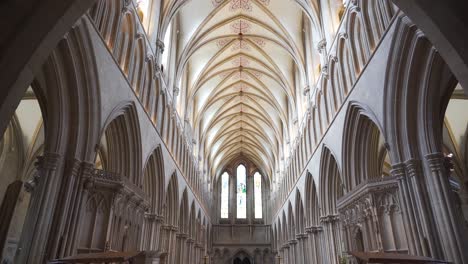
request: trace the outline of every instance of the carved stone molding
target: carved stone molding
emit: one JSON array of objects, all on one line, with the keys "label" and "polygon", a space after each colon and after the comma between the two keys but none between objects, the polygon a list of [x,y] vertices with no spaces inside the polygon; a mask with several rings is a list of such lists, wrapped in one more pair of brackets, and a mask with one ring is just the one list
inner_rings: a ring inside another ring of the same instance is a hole
[{"label": "carved stone molding", "polygon": [[310,87],[308,84],[305,88],[304,86],[303,95],[306,96],[310,93]]},{"label": "carved stone molding", "polygon": [[322,39],[322,40],[318,42],[317,46],[317,50],[320,52],[325,50],[326,48],[327,43],[326,39]]},{"label": "carved stone molding", "polygon": [[165,45],[163,41],[158,39],[156,42],[157,51],[158,49],[162,55],[162,53],[163,53],[165,49]]},{"label": "carved stone molding", "polygon": [[446,164],[446,159],[443,153],[437,152],[438,153],[434,153],[426,155],[425,154],[425,158],[426,160],[428,165],[432,172],[436,172],[445,170],[448,166],[444,165]]},{"label": "carved stone molding", "polygon": [[390,170],[392,176],[397,178],[399,180],[406,177],[406,165],[403,163],[400,163],[392,165],[392,167],[391,172]]},{"label": "carved stone molding", "polygon": [[31,179],[24,184],[25,188],[27,192],[33,192],[33,191],[38,184],[41,178],[45,176],[47,170],[48,171],[52,171],[56,169],[61,159],[61,158],[60,154],[47,152],[43,154],[45,155],[39,156],[38,155],[37,160],[34,164],[35,168],[36,166],[36,171]]},{"label": "carved stone molding", "polygon": [[180,91],[181,90],[177,87],[175,87],[174,86],[173,91],[174,96],[178,96]]},{"label": "carved stone molding", "polygon": [[411,159],[405,162],[407,172],[409,177],[414,177],[421,174],[421,161],[416,159]]},{"label": "carved stone molding", "polygon": [[339,215],[328,215],[326,216],[322,216],[320,219],[321,222],[324,223],[334,223],[339,221],[340,219]]}]

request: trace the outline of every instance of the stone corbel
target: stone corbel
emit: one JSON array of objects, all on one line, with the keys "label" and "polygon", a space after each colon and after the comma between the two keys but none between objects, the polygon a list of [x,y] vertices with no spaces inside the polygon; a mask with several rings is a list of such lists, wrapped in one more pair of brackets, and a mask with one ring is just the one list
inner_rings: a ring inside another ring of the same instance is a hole
[{"label": "stone corbel", "polygon": [[159,64],[155,63],[154,72],[153,78],[156,79],[161,77],[162,73],[161,66]]},{"label": "stone corbel", "polygon": [[303,91],[303,95],[306,96],[310,93],[310,86],[308,85],[306,86],[305,86]]},{"label": "stone corbel", "polygon": [[329,78],[329,69],[328,71],[329,67],[328,64],[326,64],[322,66],[321,73],[322,73],[324,78],[328,80]]},{"label": "stone corbel", "polygon": [[157,51],[158,49],[162,55],[162,53],[163,53],[165,49],[165,45],[163,41],[158,39],[156,42]]},{"label": "stone corbel", "polygon": [[322,39],[322,40],[318,42],[317,46],[317,50],[320,52],[324,51],[326,48],[327,43],[326,39]]},{"label": "stone corbel", "polygon": [[178,96],[180,91],[180,88],[179,87],[175,87],[174,86],[173,91],[174,96]]},{"label": "stone corbel", "polygon": [[49,171],[53,171],[57,168],[58,164],[60,161],[61,157],[59,154],[55,153],[44,153],[43,157],[38,155],[37,160],[34,164],[36,168],[36,172],[34,173],[33,178],[26,182],[24,185],[27,192],[33,192],[36,186],[38,185],[41,178],[44,177],[48,170]]}]

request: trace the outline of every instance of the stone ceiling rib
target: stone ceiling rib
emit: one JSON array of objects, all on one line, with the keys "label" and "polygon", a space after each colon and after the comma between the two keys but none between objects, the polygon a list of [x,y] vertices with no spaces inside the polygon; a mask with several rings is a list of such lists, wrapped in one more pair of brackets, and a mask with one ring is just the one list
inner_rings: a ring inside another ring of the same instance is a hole
[{"label": "stone ceiling rib", "polygon": [[[172,0],[167,6],[166,14],[176,14],[179,9],[184,14],[177,17],[180,24],[185,26],[177,38],[182,42],[176,54],[175,83],[180,83],[183,78],[184,93],[185,118],[191,126],[197,146],[201,165],[209,170],[212,177],[218,176],[226,164],[241,156],[250,160],[269,176],[280,169],[280,162],[288,150],[286,146],[292,136],[290,131],[296,124],[298,117],[298,100],[302,100],[302,89],[309,84],[306,76],[303,19],[317,20],[318,16],[314,15],[314,4],[299,0],[295,0],[300,4],[294,6],[301,15],[278,16],[278,6],[285,5],[291,9],[291,3],[275,2],[276,10],[269,6],[274,0],[246,0],[237,6],[232,0],[197,0],[199,12],[184,11],[187,1]],[[163,25],[165,30],[171,22],[165,21]],[[197,17],[191,13],[204,14]]]}]

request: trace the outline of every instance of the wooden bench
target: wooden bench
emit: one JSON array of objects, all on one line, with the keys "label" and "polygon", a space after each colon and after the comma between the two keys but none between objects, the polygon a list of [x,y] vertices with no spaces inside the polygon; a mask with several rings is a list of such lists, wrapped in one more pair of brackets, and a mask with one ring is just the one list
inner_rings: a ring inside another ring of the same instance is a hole
[{"label": "wooden bench", "polygon": [[404,254],[395,253],[373,252],[361,252],[353,251],[355,252],[348,252],[357,259],[359,263],[381,263],[404,264],[411,264],[415,263],[422,264],[440,264],[444,263],[447,264],[451,262],[438,260],[426,257],[408,255]]},{"label": "wooden bench", "polygon": [[82,264],[95,263],[118,263],[139,264],[152,263],[153,256],[153,252],[142,251],[122,252],[113,252],[109,251],[107,252],[80,254],[76,255],[67,257],[60,259],[49,261],[49,264],[72,264],[78,263]]}]

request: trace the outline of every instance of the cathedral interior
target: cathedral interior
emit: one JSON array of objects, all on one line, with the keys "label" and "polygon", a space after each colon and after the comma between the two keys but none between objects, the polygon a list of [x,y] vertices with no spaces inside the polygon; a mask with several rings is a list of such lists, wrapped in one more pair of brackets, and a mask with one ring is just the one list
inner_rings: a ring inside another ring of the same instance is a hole
[{"label": "cathedral interior", "polygon": [[0,3],[2,32],[0,39],[0,241],[1,263],[273,264],[360,264],[363,256],[419,258],[422,263],[468,264],[468,8],[465,0],[27,0],[5,0]]}]

